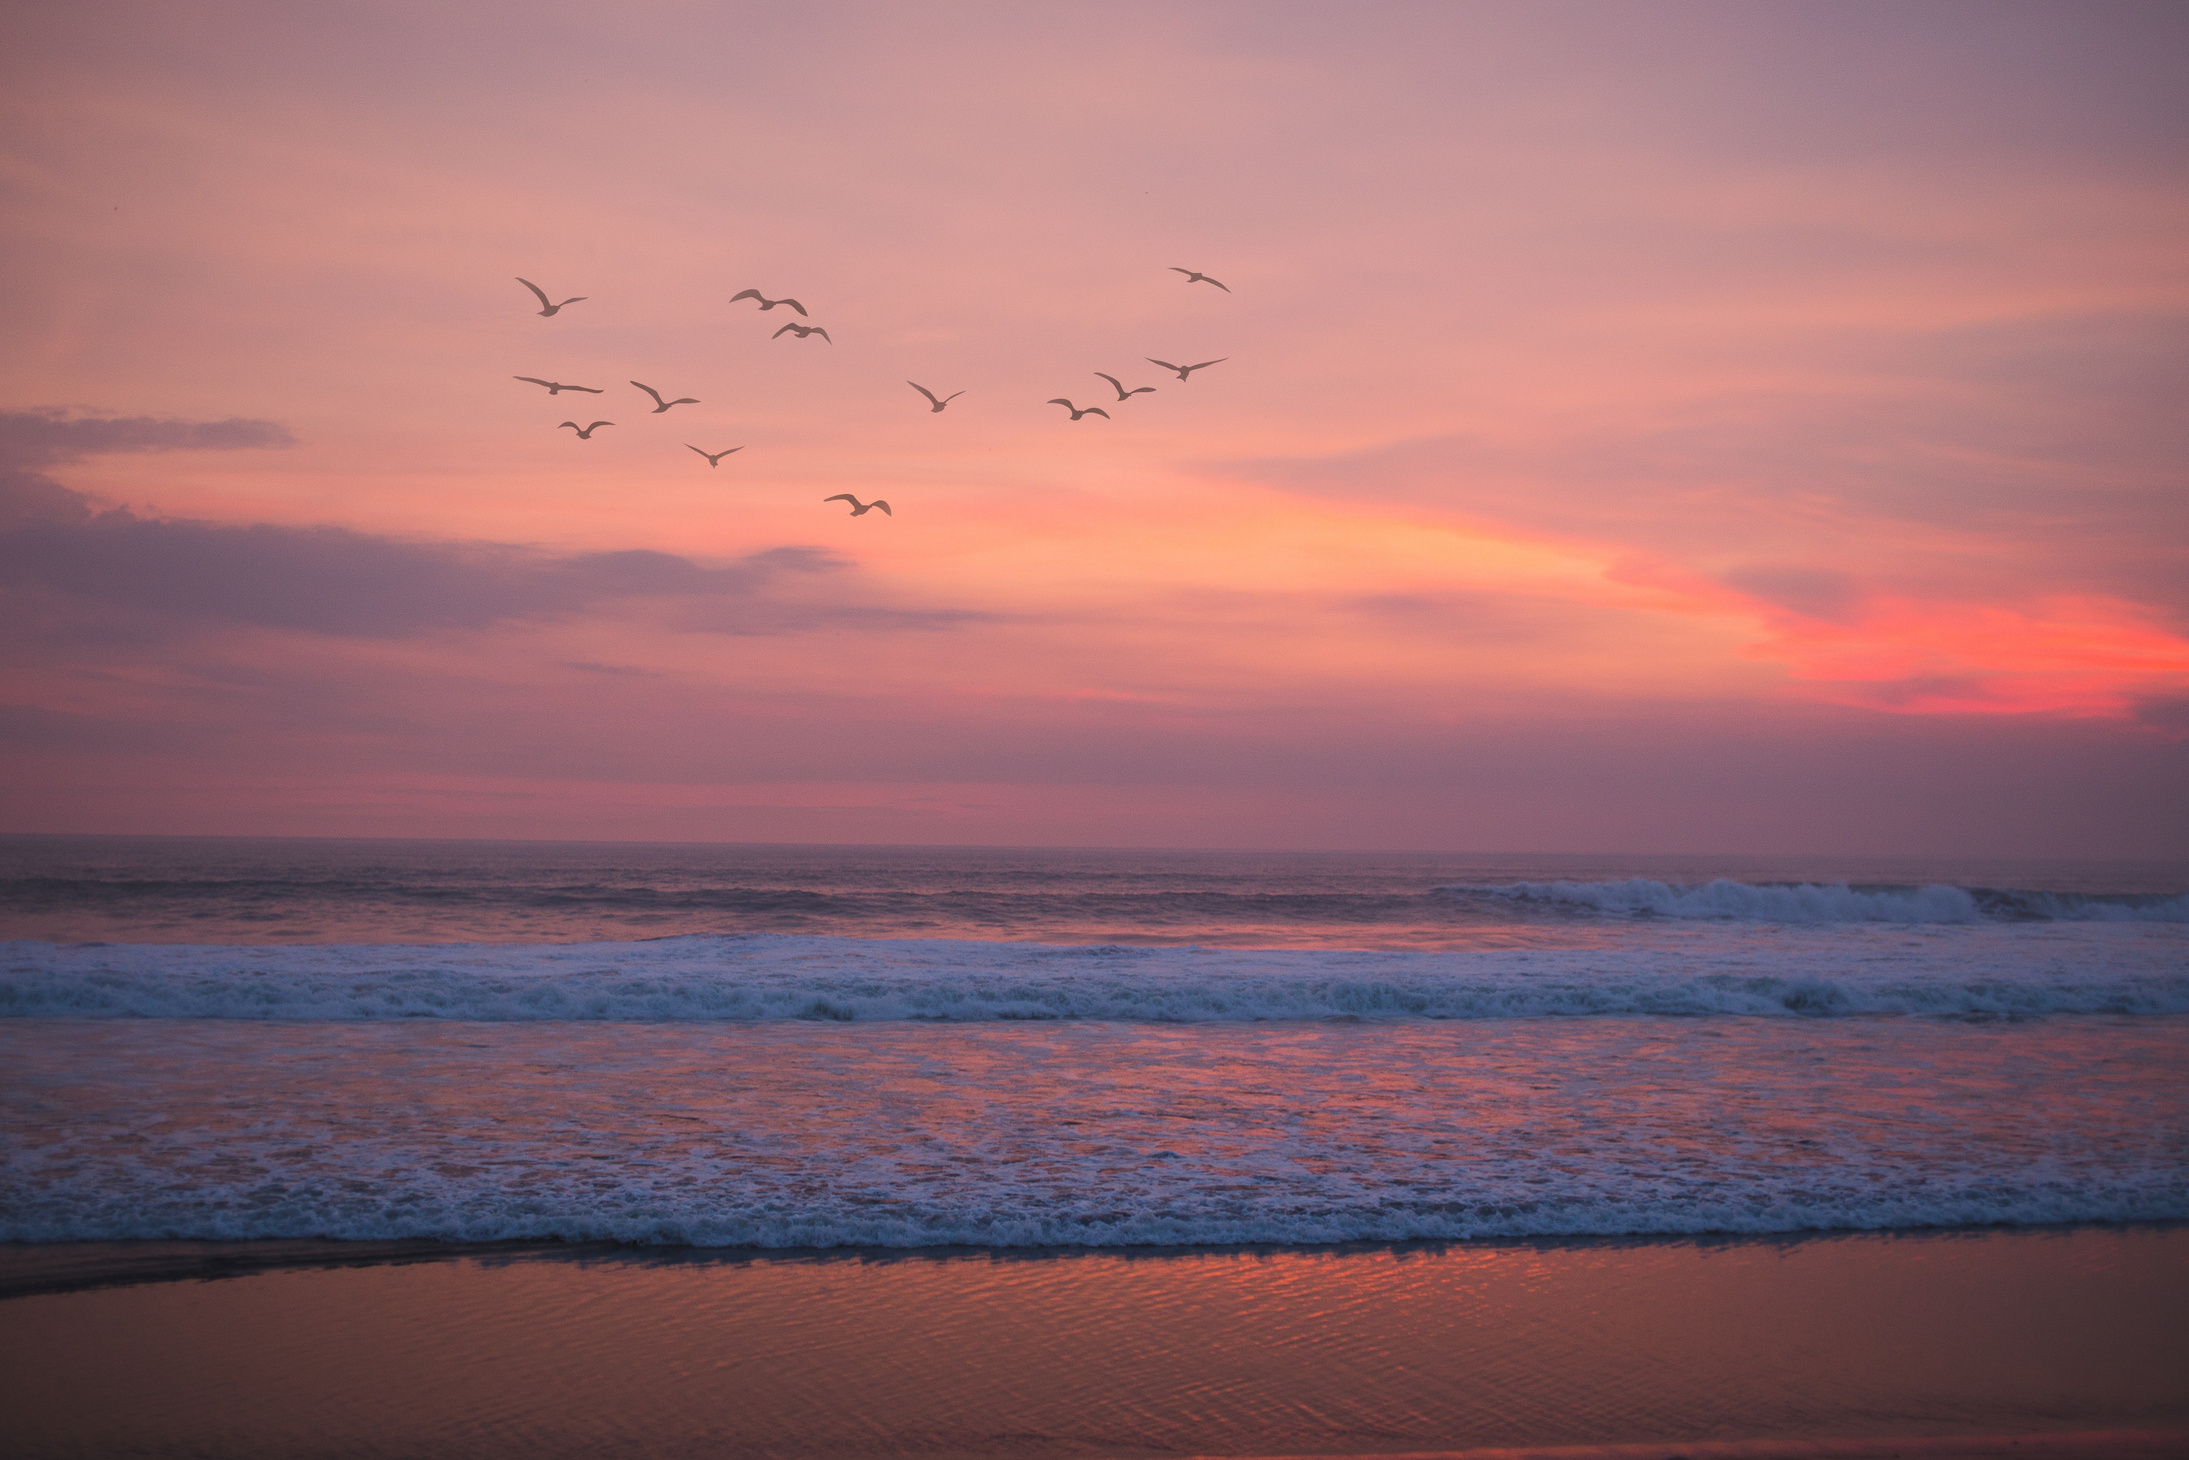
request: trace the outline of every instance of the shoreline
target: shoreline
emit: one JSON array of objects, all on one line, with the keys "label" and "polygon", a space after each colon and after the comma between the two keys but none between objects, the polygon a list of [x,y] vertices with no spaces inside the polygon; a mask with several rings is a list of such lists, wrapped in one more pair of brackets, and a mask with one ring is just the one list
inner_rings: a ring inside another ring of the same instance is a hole
[{"label": "shoreline", "polygon": [[746,1453],[824,1460],[888,1453],[947,1460],[1376,1455],[1462,1460],[1979,1460],[2184,1454],[2189,1431],[2189,1222],[1828,1233],[1169,1248],[641,1248],[602,1243],[239,1243],[58,1244],[0,1250],[15,1295],[0,1303],[0,1363],[17,1454],[422,1457],[649,1457]]},{"label": "shoreline", "polygon": [[[2148,1460],[2176,1460],[2189,1450],[2189,1430],[2122,1430],[1776,1441],[1687,1441],[1540,1447],[1480,1447],[1461,1450],[1377,1453],[1377,1460]],[[1222,1460],[1331,1460],[1330,1456],[1229,1456]],[[1214,1460],[1218,1457],[1190,1457],[1194,1460]]]},{"label": "shoreline", "polygon": [[545,1237],[470,1242],[444,1239],[352,1240],[319,1237],[251,1239],[139,1239],[0,1243],[0,1300],[170,1282],[211,1281],[293,1270],[327,1270],[454,1261],[612,1263],[655,1266],[781,1262],[1036,1261],[1091,1256],[1144,1261],[1204,1257],[1427,1255],[1455,1251],[1616,1251],[1678,1247],[1791,1249],[1825,1242],[1986,1238],[2001,1234],[2066,1236],[2080,1232],[2167,1232],[2189,1229],[2189,1218],[2121,1222],[2005,1223],[1878,1229],[1824,1229],[1767,1233],[1715,1232],[1401,1239],[1310,1243],[1106,1244],[885,1246],[857,1244],[787,1247],[658,1244]]}]

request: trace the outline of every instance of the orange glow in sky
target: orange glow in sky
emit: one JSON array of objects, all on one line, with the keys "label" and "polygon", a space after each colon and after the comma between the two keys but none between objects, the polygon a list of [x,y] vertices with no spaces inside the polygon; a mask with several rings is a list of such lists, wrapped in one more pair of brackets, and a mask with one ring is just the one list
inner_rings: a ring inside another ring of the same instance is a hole
[{"label": "orange glow in sky", "polygon": [[[2184,320],[2189,318],[2189,142],[2178,11],[2157,6],[1922,8],[1560,5],[1111,7],[1102,18],[1010,6],[658,7],[607,26],[580,6],[383,7],[324,15],[243,2],[198,16],[131,3],[20,17],[0,101],[10,349],[0,361],[0,595],[6,595],[6,829],[1534,848],[2184,850],[2189,680]],[[791,314],[730,296],[797,296],[834,342],[772,335]],[[585,300],[543,319],[517,276]],[[699,402],[656,414],[632,379]],[[1224,362],[1179,381],[1147,359]],[[962,395],[935,414],[906,381]],[[853,520],[833,493],[893,504]],[[517,375],[599,388],[552,396]],[[1109,410],[1073,423],[1051,396]],[[2052,786],[2002,807],[1995,786]]]}]

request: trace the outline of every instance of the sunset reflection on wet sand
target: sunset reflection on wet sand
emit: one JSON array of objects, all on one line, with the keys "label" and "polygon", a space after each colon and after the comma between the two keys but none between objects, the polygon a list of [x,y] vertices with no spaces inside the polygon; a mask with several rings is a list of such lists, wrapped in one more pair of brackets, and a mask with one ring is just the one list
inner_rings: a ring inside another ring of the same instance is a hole
[{"label": "sunset reflection on wet sand", "polygon": [[[223,1281],[167,1281],[20,1297],[0,1305],[0,1352],[20,1454],[664,1455],[928,1456],[1387,1453],[1471,1447],[1742,1440],[1753,1453],[1821,1454],[1812,1441],[2188,1428],[2189,1228],[2142,1227],[1745,1239],[1148,1252],[739,1255],[581,1247],[260,1272]],[[125,1253],[112,1246],[42,1250],[51,1273]],[[144,1275],[180,1272],[218,1248],[172,1243]]]}]

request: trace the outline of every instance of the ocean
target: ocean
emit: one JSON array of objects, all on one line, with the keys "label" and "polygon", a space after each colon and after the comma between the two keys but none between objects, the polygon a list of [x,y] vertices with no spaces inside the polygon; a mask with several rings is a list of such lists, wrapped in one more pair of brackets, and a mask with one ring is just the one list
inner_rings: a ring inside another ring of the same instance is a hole
[{"label": "ocean", "polygon": [[1733,1233],[1782,1234],[2189,1219],[2189,868],[2156,865],[1833,858],[1596,857],[31,837],[0,838],[0,1241],[275,1239],[617,1242],[655,1247],[1088,1249]]}]

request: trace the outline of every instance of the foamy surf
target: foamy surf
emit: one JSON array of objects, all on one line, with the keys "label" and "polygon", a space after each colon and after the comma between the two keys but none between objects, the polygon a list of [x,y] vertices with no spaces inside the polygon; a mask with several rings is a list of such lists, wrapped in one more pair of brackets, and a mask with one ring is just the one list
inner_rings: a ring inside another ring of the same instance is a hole
[{"label": "foamy surf", "polygon": [[2093,924],[2030,929],[1849,927],[1793,930],[1756,941],[1704,930],[1664,945],[1613,950],[1259,951],[760,935],[684,937],[637,943],[403,946],[0,945],[0,1017],[270,1020],[689,1021],[965,1022],[1039,1020],[1210,1023],[1350,1018],[1400,1020],[1645,1016],[1814,1018],[1895,1015],[1970,1018],[2189,1014],[2189,939],[2169,927]]},{"label": "foamy surf", "polygon": [[2189,1218],[2182,1020],[2043,1021],[1539,1019],[1450,1024],[753,1024],[0,1022],[11,1140],[0,1148],[0,1240],[320,1237],[497,1241],[545,1237],[700,1246],[1109,1246],[1833,1230]]}]

